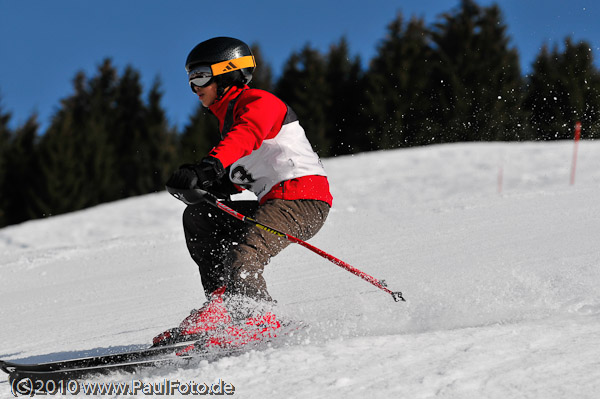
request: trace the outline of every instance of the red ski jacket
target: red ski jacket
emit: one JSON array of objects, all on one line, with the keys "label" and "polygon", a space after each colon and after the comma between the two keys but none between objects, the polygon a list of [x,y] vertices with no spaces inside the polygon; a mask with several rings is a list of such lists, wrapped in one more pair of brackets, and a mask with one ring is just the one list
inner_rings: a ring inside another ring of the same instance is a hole
[{"label": "red ski jacket", "polygon": [[222,140],[211,150],[210,155],[219,159],[225,168],[229,167],[229,178],[235,184],[254,192],[261,203],[274,198],[289,200],[304,199],[320,200],[332,205],[332,198],[326,173],[317,155],[313,150],[294,112],[281,100],[271,93],[257,89],[251,89],[247,86],[240,88],[234,86],[219,100],[208,108],[218,118]]}]

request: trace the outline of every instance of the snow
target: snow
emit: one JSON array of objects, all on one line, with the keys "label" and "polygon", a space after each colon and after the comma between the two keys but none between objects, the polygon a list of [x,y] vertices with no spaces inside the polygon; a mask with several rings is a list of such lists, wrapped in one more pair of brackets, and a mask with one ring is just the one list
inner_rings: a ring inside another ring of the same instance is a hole
[{"label": "snow", "polygon": [[[291,246],[273,260],[265,272],[271,294],[278,300],[281,312],[310,323],[311,329],[277,346],[212,361],[197,361],[184,368],[144,370],[134,376],[119,373],[96,379],[100,382],[141,380],[145,383],[179,380],[210,384],[219,380],[235,385],[234,397],[245,398],[596,398],[600,386],[600,142],[582,141],[579,145],[575,185],[569,185],[573,142],[452,144],[370,153],[324,160],[334,194],[334,207],[323,230],[309,242],[403,292],[407,302],[395,303],[389,295],[300,246]],[[180,220],[184,205],[162,192],[0,229],[0,358],[25,362],[46,361],[143,347],[158,333],[177,324],[204,300],[195,265],[186,252]],[[12,397],[5,375],[0,376],[0,397]]]}]

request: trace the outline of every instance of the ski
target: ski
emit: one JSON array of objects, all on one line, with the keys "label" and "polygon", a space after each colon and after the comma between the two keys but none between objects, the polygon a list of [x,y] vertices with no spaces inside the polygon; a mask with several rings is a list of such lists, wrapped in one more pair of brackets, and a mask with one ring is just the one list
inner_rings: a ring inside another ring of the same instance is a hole
[{"label": "ski", "polygon": [[9,382],[14,390],[16,385],[20,385],[19,390],[27,389],[39,392],[43,391],[42,387],[47,387],[49,382],[54,386],[65,386],[71,381],[79,380],[95,376],[104,375],[114,372],[119,372],[134,373],[145,367],[154,367],[162,365],[170,365],[182,363],[192,357],[188,356],[180,358],[175,355],[167,357],[163,357],[129,360],[118,363],[99,363],[95,365],[89,364],[74,365],[74,366],[55,369],[42,368],[36,369],[19,368],[1,361],[1,366],[9,375]]},{"label": "ski", "polygon": [[182,367],[186,366],[192,359],[213,361],[236,353],[245,348],[223,348],[207,350],[196,350],[181,356],[176,354],[176,350],[185,348],[192,343],[186,342],[169,346],[137,351],[78,359],[36,364],[22,364],[0,360],[0,368],[9,375],[9,383],[14,394],[23,395],[28,395],[51,392],[58,388],[62,391],[71,392],[71,388],[75,389],[80,386],[75,381],[118,372],[134,374],[147,367],[173,366]]},{"label": "ski", "polygon": [[[292,336],[309,327],[303,323],[285,323],[274,336],[265,335],[257,339],[241,342],[227,341],[219,341],[219,338],[240,338],[216,334],[210,337],[195,337],[195,339],[162,346],[154,346],[138,350],[57,361],[29,364],[0,360],[0,369],[7,373],[12,390],[20,395],[43,392],[49,392],[55,387],[60,387],[64,390],[70,384],[80,380],[108,374],[115,372],[135,373],[146,367],[172,366],[185,367],[192,359],[214,361],[220,358],[238,354],[249,350],[270,347],[277,342],[278,338],[286,336]],[[256,333],[262,333],[260,327]]]},{"label": "ski", "polygon": [[7,373],[19,370],[22,371],[57,371],[64,369],[83,368],[104,365],[116,364],[135,361],[146,358],[156,357],[167,354],[174,353],[196,342],[197,341],[188,341],[165,346],[151,347],[138,350],[109,354],[80,358],[49,362],[30,364],[26,364],[0,360],[0,368]]}]

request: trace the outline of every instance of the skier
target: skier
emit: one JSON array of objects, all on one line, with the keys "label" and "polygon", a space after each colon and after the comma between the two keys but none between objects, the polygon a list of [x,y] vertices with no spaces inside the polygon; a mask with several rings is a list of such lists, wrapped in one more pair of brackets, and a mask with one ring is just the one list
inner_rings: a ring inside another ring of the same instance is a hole
[{"label": "skier", "polygon": [[[314,236],[324,224],[332,204],[327,175],[317,155],[313,150],[293,110],[274,94],[247,86],[257,65],[248,45],[236,38],[216,37],[200,43],[191,50],[185,64],[191,89],[205,107],[218,119],[221,136],[219,143],[198,163],[181,165],[166,182],[168,187],[185,190],[199,188],[218,196],[232,208],[268,226],[306,240]],[[201,309],[193,311],[177,328],[166,331],[154,339],[155,346],[189,339],[202,334],[210,336],[215,345],[241,344],[261,338],[256,335],[257,326],[263,334],[272,335],[282,325],[272,310],[272,300],[263,276],[264,266],[290,243],[285,239],[248,225],[214,208],[205,202],[187,206],[182,217],[187,248],[198,267],[207,301]],[[257,196],[255,201],[231,201],[229,196],[247,188]],[[232,328],[236,323],[249,327],[252,332]],[[217,330],[223,334],[218,339]]]}]

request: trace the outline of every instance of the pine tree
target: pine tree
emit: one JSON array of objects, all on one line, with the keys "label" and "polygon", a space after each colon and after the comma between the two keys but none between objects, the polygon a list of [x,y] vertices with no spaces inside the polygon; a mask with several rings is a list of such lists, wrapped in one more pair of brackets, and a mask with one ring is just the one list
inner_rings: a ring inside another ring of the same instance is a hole
[{"label": "pine tree", "polygon": [[339,43],[331,46],[326,58],[326,72],[325,79],[330,89],[331,97],[327,111],[326,126],[326,134],[331,144],[329,155],[333,156],[359,152],[360,148],[358,144],[366,130],[366,126],[361,116],[361,109],[365,101],[361,101],[365,88],[364,79],[361,67],[361,62],[359,57],[350,58],[348,41],[343,37]]},{"label": "pine tree", "polygon": [[12,133],[9,127],[9,123],[12,116],[9,112],[5,113],[3,110],[0,101],[0,227],[4,226],[8,223],[7,218],[6,208],[9,201],[10,193],[9,188],[5,184],[5,176],[10,167],[7,159],[9,152]]},{"label": "pine tree", "polygon": [[209,114],[203,106],[199,104],[190,119],[189,123],[185,126],[183,131],[179,138],[178,158],[179,164],[188,163],[194,163],[198,162],[209,153],[209,152],[218,142],[220,138],[219,128],[217,118]]},{"label": "pine tree", "polygon": [[282,75],[277,85],[275,93],[294,110],[306,132],[308,139],[321,156],[325,157],[330,154],[330,140],[327,136],[326,129],[328,116],[327,111],[332,101],[330,87],[326,79],[326,62],[322,54],[317,50],[307,45],[301,51],[292,53],[285,65]]},{"label": "pine tree", "polygon": [[170,130],[163,110],[160,105],[162,95],[160,89],[160,81],[156,80],[149,92],[148,99],[148,106],[142,99],[142,87],[139,73],[130,66],[127,66],[117,85],[113,114],[111,140],[114,143],[118,168],[116,172],[122,181],[122,197],[138,195],[163,189],[165,180],[173,165],[175,156],[175,147],[174,136]]},{"label": "pine tree", "polygon": [[458,141],[516,139],[522,134],[523,117],[521,111],[521,89],[522,83],[517,50],[509,47],[509,38],[506,34],[506,27],[502,20],[500,9],[496,6],[481,8],[472,0],[463,0],[457,11],[444,14],[441,22],[435,23],[432,34],[435,51],[433,81],[438,85],[436,97],[432,99],[439,106],[431,116],[443,136],[435,141]]},{"label": "pine tree", "polygon": [[530,115],[529,123],[533,137],[540,140],[559,139],[568,139],[573,137],[573,127],[576,121],[581,121],[585,129],[584,137],[592,138],[596,135],[600,126],[600,73],[594,65],[590,45],[584,41],[574,44],[571,39],[567,37],[563,53],[556,47],[550,52],[547,47],[543,47],[533,66],[533,71],[528,80],[524,105]]},{"label": "pine tree", "polygon": [[177,150],[177,130],[168,126],[168,121],[164,110],[161,105],[162,93],[160,88],[161,84],[158,78],[149,91],[148,96],[145,121],[148,129],[148,136],[149,144],[148,149],[151,169],[149,175],[150,181],[148,185],[150,191],[159,191],[164,189],[164,184],[174,169],[178,165]]},{"label": "pine tree", "polygon": [[40,194],[36,199],[38,212],[45,215],[58,214],[80,209],[118,198],[112,171],[115,164],[114,155],[107,133],[109,125],[107,115],[110,115],[110,103],[113,97],[116,72],[109,64],[105,63],[100,67],[100,75],[88,82],[84,73],[78,73],[74,80],[74,94],[62,101],[62,106],[54,116],[51,125],[40,141],[37,160],[40,165]]},{"label": "pine tree", "polygon": [[431,50],[423,20],[414,18],[406,25],[401,14],[389,25],[386,39],[379,45],[376,57],[371,61],[367,77],[367,112],[370,118],[369,136],[378,149],[394,148],[421,144],[427,128],[427,113],[430,108]]},{"label": "pine tree", "polygon": [[37,216],[32,201],[36,197],[35,184],[37,170],[35,166],[37,134],[39,127],[37,116],[33,114],[23,126],[17,128],[12,137],[5,143],[4,160],[6,168],[0,189],[2,193],[2,202],[3,220],[5,224],[13,224],[22,222]]},{"label": "pine tree", "polygon": [[56,214],[72,211],[104,202],[163,189],[167,174],[172,171],[175,160],[175,132],[169,128],[161,103],[160,81],[156,81],[149,91],[147,104],[143,102],[139,73],[128,65],[121,78],[108,58],[100,65],[97,75],[88,80],[82,72],[74,79],[74,94],[62,101],[62,107],[54,117],[50,127],[40,142],[38,159],[41,165],[40,195],[37,199],[37,207],[42,214]]},{"label": "pine tree", "polygon": [[271,92],[273,91],[273,75],[272,70],[270,66],[263,57],[262,52],[258,44],[254,44],[250,47],[255,59],[257,66],[254,71],[252,80],[250,83],[250,87],[254,88],[261,89]]},{"label": "pine tree", "polygon": [[122,198],[141,194],[147,189],[148,185],[149,166],[151,162],[147,140],[147,131],[144,120],[145,111],[141,96],[142,88],[139,79],[139,74],[128,66],[117,83],[115,97],[114,116],[111,121],[111,142],[114,143],[118,168],[115,172],[122,181]]}]

